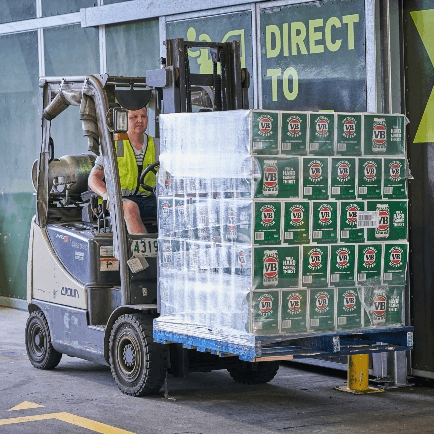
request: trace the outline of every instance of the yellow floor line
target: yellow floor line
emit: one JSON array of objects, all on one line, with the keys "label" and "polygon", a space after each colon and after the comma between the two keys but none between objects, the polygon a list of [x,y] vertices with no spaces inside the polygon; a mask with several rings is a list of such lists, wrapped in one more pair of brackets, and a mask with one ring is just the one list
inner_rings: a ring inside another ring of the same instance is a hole
[{"label": "yellow floor line", "polygon": [[42,405],[27,401],[25,401],[20,404],[16,406],[7,411],[14,411],[30,409],[39,408],[43,408],[44,406]]},{"label": "yellow floor line", "polygon": [[4,419],[0,419],[0,426],[5,425],[46,420],[55,419],[74,425],[94,431],[101,434],[135,434],[135,433],[117,428],[109,425],[94,421],[90,419],[78,416],[65,412],[58,412],[60,413],[55,413],[21,417]]},{"label": "yellow floor line", "polygon": [[5,425],[23,423],[28,422],[45,420],[57,418],[56,417],[52,415],[55,415],[59,413],[54,413],[52,414],[46,414],[30,416],[26,416],[13,418],[4,419],[0,419],[0,426]]}]

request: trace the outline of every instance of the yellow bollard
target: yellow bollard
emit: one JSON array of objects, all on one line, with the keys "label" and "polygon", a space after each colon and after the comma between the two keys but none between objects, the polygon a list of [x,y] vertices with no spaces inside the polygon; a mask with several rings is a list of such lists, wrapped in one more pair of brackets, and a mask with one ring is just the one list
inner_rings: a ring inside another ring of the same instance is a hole
[{"label": "yellow bollard", "polygon": [[363,394],[381,392],[385,390],[372,387],[369,386],[369,354],[348,355],[347,376],[347,385],[335,387],[336,390],[353,393],[354,394]]},{"label": "yellow bollard", "polygon": [[357,392],[363,393],[369,391],[369,355],[367,354],[348,355],[347,383],[348,388]]}]

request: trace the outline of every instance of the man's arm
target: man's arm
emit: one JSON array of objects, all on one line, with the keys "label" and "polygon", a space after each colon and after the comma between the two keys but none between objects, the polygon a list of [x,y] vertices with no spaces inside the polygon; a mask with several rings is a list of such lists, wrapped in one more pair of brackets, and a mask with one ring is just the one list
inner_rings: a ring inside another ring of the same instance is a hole
[{"label": "man's arm", "polygon": [[88,184],[91,189],[105,200],[107,200],[107,188],[103,180],[104,178],[104,170],[99,165],[95,165],[90,173],[88,180]]}]

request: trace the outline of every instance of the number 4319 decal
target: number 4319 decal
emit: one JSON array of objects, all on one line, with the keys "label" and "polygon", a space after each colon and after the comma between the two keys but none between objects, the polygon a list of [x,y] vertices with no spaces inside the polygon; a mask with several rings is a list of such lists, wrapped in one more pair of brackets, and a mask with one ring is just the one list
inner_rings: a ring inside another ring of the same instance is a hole
[{"label": "number 4319 decal", "polygon": [[143,256],[152,257],[157,256],[158,248],[158,244],[156,239],[148,239],[144,238],[146,239],[133,240],[132,245],[132,252],[133,256]]}]

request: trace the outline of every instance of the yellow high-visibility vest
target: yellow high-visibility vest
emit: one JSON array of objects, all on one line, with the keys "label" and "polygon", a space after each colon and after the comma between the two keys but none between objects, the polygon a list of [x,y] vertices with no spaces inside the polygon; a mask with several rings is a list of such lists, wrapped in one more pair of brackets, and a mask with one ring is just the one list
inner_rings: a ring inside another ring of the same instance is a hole
[{"label": "yellow high-visibility vest", "polygon": [[[137,186],[139,173],[134,151],[129,140],[121,140],[115,142],[120,181],[121,188],[123,196],[133,195]],[[153,138],[148,136],[146,151],[143,160],[143,169],[144,169],[155,162],[155,147]],[[154,187],[156,183],[156,178],[153,172],[149,172],[144,179],[144,184]],[[150,195],[151,193],[139,187],[138,193],[142,195]]]}]

